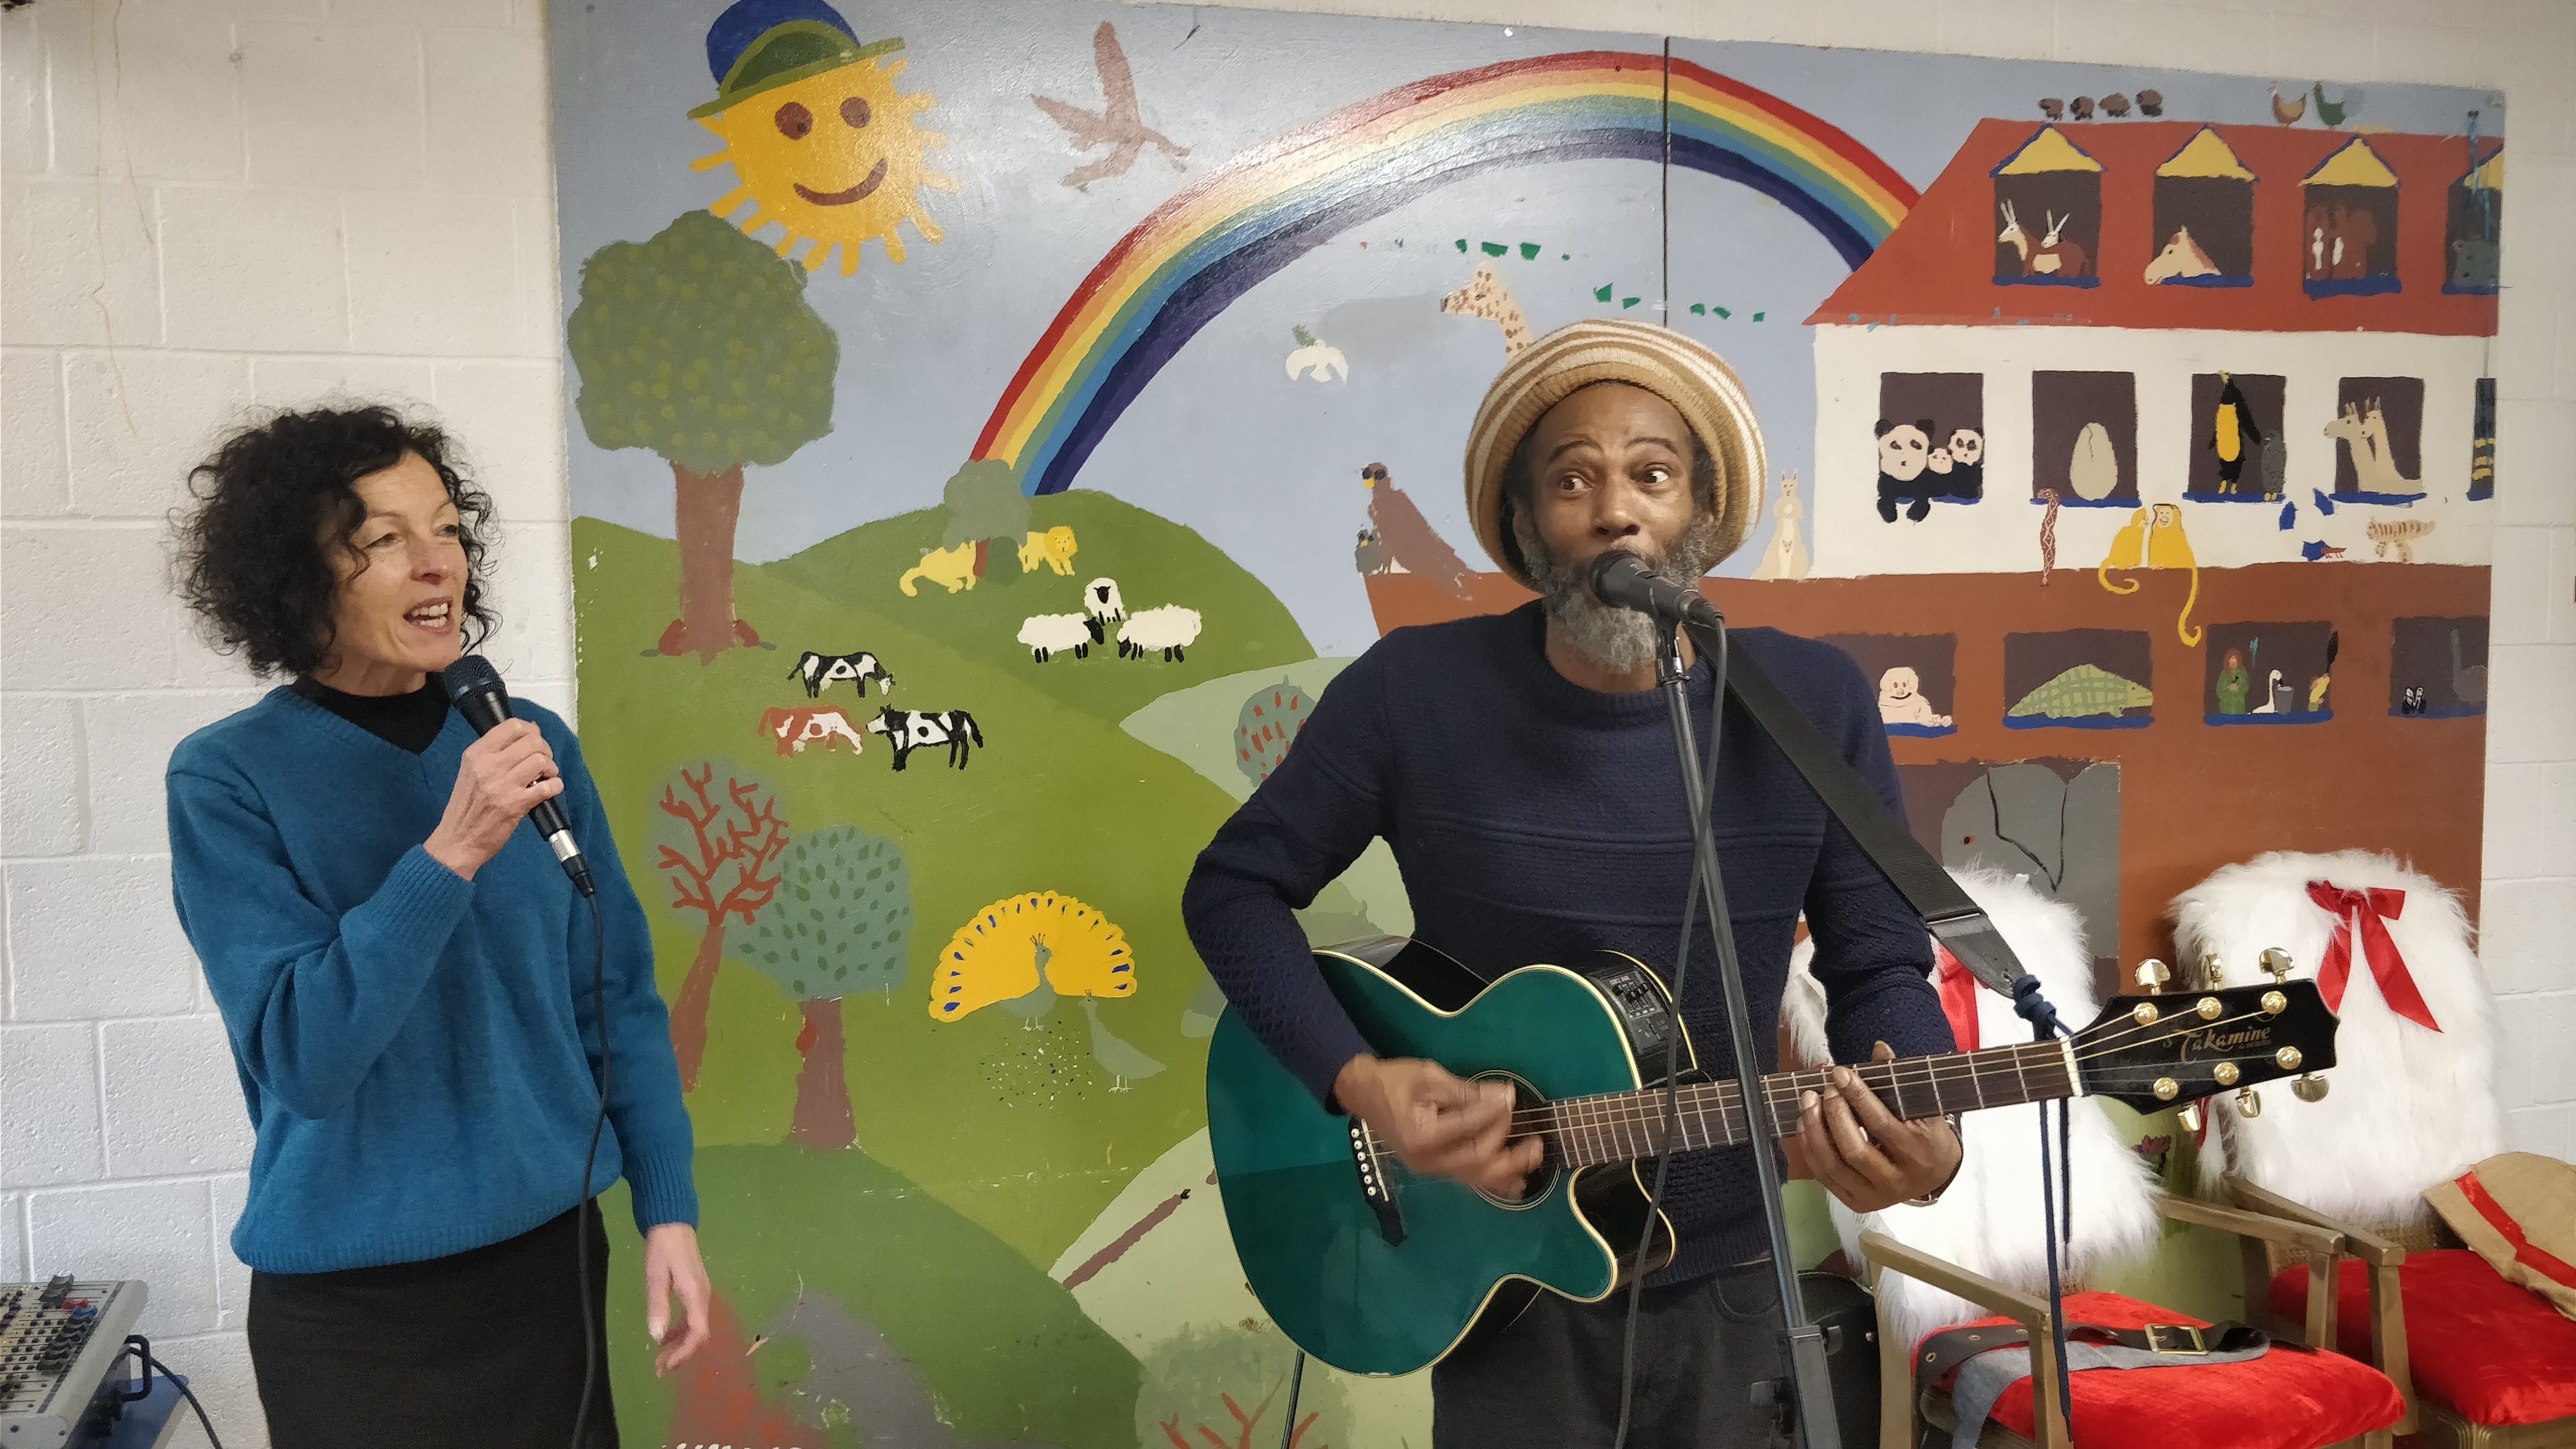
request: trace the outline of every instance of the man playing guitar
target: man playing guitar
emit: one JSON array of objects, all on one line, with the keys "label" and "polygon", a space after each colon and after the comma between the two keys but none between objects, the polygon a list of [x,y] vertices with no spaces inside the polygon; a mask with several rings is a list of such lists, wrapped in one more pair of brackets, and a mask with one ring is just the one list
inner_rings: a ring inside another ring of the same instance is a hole
[{"label": "man playing guitar", "polygon": [[[1192,941],[1251,1032],[1330,1109],[1356,1114],[1409,1168],[1515,1198],[1543,1155],[1537,1137],[1509,1137],[1513,1093],[1501,1083],[1469,1084],[1430,1061],[1378,1058],[1322,980],[1294,915],[1380,836],[1398,857],[1421,939],[1486,972],[1608,949],[1668,962],[1688,887],[1693,841],[1653,667],[1659,642],[1647,616],[1602,605],[1582,582],[1600,554],[1622,548],[1686,587],[1741,544],[1766,473],[1761,438],[1741,384],[1717,356],[1677,332],[1599,320],[1562,327],[1517,353],[1488,391],[1468,440],[1467,509],[1486,552],[1541,598],[1509,613],[1393,631],[1334,679],[1284,761],[1200,855],[1183,900]],[[1712,818],[1761,1069],[1775,1069],[1777,1020],[1799,914],[1808,920],[1836,1058],[1844,1062],[1952,1051],[1923,923],[1770,742],[1739,715],[1719,757]],[[1771,1413],[1750,1401],[1750,1383],[1780,1376],[1774,1281],[1753,1160],[1739,1150],[1674,1157],[1664,1203],[1680,1245],[1642,1299],[1633,1444],[1754,1447],[1775,1442]],[[1587,1305],[1546,1293],[1504,1332],[1469,1342],[1433,1367],[1435,1446],[1608,1445],[1617,1415],[1626,1293]],[[1938,1193],[1957,1171],[1961,1147],[1948,1121],[1902,1122],[1843,1070],[1829,1094],[1805,1094],[1798,1139],[1807,1168],[1841,1201],[1860,1213]],[[1903,809],[1871,686],[1843,652],[1770,629],[1730,633],[1897,812]],[[1710,926],[1702,917],[1681,1013],[1708,1076],[1733,1079]],[[1700,737],[1716,728],[1714,670],[1682,642]]]}]

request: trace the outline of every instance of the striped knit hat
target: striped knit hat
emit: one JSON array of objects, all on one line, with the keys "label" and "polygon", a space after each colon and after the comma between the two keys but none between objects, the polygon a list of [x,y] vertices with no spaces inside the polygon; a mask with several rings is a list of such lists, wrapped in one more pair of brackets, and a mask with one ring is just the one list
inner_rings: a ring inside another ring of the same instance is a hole
[{"label": "striped knit hat", "polygon": [[1527,587],[1536,584],[1512,564],[1503,522],[1503,476],[1510,456],[1533,425],[1549,409],[1582,386],[1606,380],[1630,384],[1658,395],[1678,412],[1715,461],[1719,559],[1737,550],[1750,528],[1766,469],[1764,445],[1747,393],[1730,367],[1704,345],[1668,328],[1630,321],[1604,319],[1572,323],[1539,337],[1512,357],[1487,391],[1471,429],[1465,457],[1466,502],[1476,536],[1489,555]]}]

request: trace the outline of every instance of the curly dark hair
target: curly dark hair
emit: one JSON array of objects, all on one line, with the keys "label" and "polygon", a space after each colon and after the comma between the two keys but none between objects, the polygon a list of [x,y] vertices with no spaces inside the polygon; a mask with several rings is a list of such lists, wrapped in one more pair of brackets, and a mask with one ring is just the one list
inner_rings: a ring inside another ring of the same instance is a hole
[{"label": "curly dark hair", "polygon": [[355,483],[416,453],[436,471],[457,509],[467,571],[463,594],[465,648],[471,652],[499,623],[488,597],[486,525],[492,502],[458,471],[455,442],[434,424],[411,421],[385,405],[280,412],[233,433],[188,475],[195,508],[173,517],[178,593],[200,616],[219,651],[244,654],[255,675],[307,675],[324,661],[333,642],[337,578],[324,544],[324,526],[363,571],[368,562],[352,541],[365,513]]}]

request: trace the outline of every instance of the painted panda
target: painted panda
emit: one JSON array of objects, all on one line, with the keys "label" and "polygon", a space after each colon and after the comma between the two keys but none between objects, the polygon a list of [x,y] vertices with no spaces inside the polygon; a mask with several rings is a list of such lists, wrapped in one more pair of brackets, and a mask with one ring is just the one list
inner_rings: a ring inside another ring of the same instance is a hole
[{"label": "painted panda", "polygon": [[1984,440],[1976,428],[1958,427],[1951,430],[1942,449],[1950,461],[1945,490],[1937,496],[1953,501],[1972,502],[1982,499]]},{"label": "painted panda", "polygon": [[1940,485],[1921,482],[1929,467],[1933,424],[1929,419],[1904,424],[1882,419],[1875,426],[1878,454],[1878,512],[1885,522],[1896,521],[1898,501],[1912,500],[1906,517],[1920,522],[1929,513],[1930,489]]}]

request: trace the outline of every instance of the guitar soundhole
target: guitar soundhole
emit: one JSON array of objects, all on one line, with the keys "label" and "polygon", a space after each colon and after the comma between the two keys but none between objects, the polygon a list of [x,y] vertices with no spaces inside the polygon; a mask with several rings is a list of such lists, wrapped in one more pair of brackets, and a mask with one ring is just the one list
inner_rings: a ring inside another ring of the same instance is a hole
[{"label": "guitar soundhole", "polygon": [[[1478,1189],[1478,1195],[1496,1207],[1513,1211],[1524,1210],[1541,1204],[1552,1194],[1561,1175],[1560,1160],[1552,1150],[1537,1169],[1527,1177],[1522,1196],[1516,1199]],[[1516,1094],[1515,1112],[1524,1114],[1547,1104],[1528,1082],[1514,1074],[1502,1071],[1489,1071],[1473,1075],[1472,1081],[1496,1080],[1510,1082]]]}]

